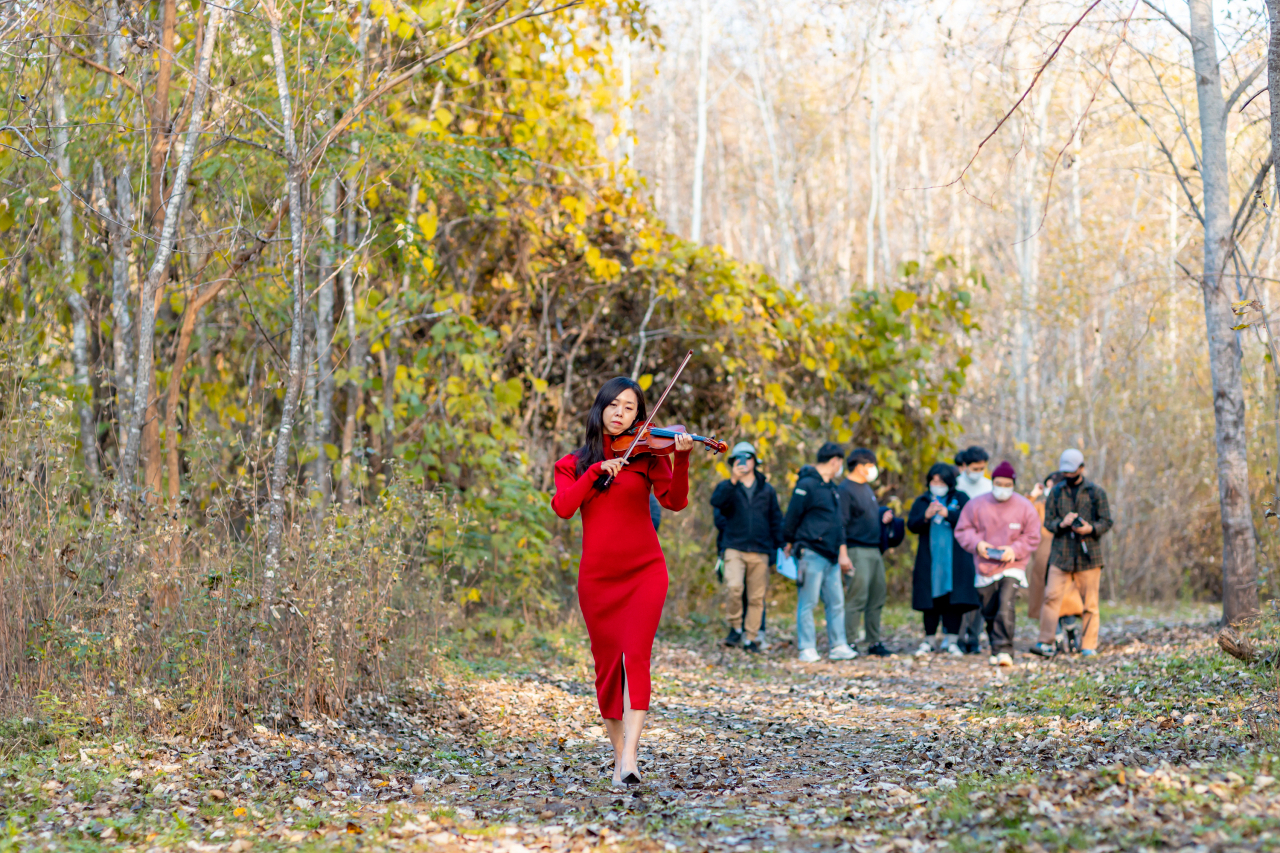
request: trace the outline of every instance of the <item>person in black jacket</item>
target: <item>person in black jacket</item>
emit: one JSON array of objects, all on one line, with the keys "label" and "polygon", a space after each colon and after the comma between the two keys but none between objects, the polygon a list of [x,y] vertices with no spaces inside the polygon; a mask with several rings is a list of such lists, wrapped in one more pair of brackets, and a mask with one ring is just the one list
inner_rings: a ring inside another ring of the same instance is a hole
[{"label": "person in black jacket", "polygon": [[800,577],[797,608],[797,644],[801,661],[814,662],[818,660],[813,612],[820,597],[824,601],[831,660],[846,660],[857,656],[847,643],[844,621],[844,596],[840,573],[854,570],[848,555],[841,515],[839,493],[835,481],[843,467],[842,446],[829,441],[819,449],[816,465],[802,467],[783,522],[784,552],[796,555]]},{"label": "person in black jacket", "polygon": [[[972,555],[956,542],[953,531],[962,510],[969,499],[968,495],[958,489],[955,468],[945,463],[937,463],[930,468],[926,476],[926,492],[915,499],[909,513],[906,527],[919,538],[913,573],[912,608],[923,613],[924,640],[915,654],[923,655],[933,651],[943,651],[955,655],[964,654],[957,642],[964,614],[978,607],[979,601],[974,582],[975,572]],[[944,632],[941,647],[935,640],[940,621]]]},{"label": "person in black jacket", "polygon": [[848,472],[840,487],[842,521],[845,529],[847,551],[852,567],[845,579],[845,631],[851,645],[858,642],[859,621],[864,623],[868,654],[887,657],[890,653],[881,640],[881,614],[887,600],[886,568],[883,558],[884,546],[888,544],[885,528],[894,521],[892,510],[880,504],[871,483],[878,478],[877,460],[873,452],[865,448],[855,448],[846,459]]},{"label": "person in black jacket", "polygon": [[[729,458],[731,477],[717,486],[710,500],[712,507],[724,517],[723,549],[726,601],[726,616],[730,632],[723,643],[732,646],[741,644],[745,652],[759,652],[760,648],[756,640],[756,627],[761,621],[766,591],[770,557],[781,544],[782,515],[775,490],[764,475],[756,470],[757,459],[754,446],[747,442],[738,442]],[[743,614],[744,590],[746,598],[745,622]]]}]

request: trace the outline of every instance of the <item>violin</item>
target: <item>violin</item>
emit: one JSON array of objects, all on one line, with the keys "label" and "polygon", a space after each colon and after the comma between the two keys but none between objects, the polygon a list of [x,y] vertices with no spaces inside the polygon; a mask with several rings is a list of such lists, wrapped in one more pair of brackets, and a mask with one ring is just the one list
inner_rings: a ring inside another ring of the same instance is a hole
[{"label": "violin", "polygon": [[611,445],[614,452],[624,452],[632,456],[646,453],[661,456],[670,455],[674,452],[676,435],[687,434],[696,442],[701,442],[710,453],[725,453],[728,449],[728,444],[715,438],[690,434],[682,424],[665,427],[650,427],[642,432],[624,433],[612,439]]}]

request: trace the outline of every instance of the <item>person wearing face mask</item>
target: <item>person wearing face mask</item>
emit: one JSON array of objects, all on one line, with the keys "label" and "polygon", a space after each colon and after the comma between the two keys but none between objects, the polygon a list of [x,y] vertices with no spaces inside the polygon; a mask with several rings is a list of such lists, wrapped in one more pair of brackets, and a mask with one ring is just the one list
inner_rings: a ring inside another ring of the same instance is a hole
[{"label": "person wearing face mask", "polygon": [[[955,461],[958,470],[957,481],[957,489],[971,499],[990,492],[992,487],[990,478],[985,475],[989,457],[987,452],[982,446],[973,445],[956,454]],[[958,643],[961,650],[968,654],[978,654],[981,650],[980,636],[982,619],[979,611],[975,609],[967,612],[963,615]]]},{"label": "person wearing face mask", "polygon": [[1039,640],[1031,649],[1032,653],[1051,658],[1056,652],[1054,640],[1063,601],[1072,586],[1084,602],[1082,655],[1089,657],[1096,655],[1099,627],[1099,588],[1101,572],[1105,562],[1105,552],[1101,538],[1113,525],[1106,492],[1095,483],[1086,480],[1084,455],[1077,449],[1067,449],[1061,455],[1058,468],[1065,476],[1051,491],[1046,501],[1044,526],[1054,533],[1044,600],[1041,606]]},{"label": "person wearing face mask", "polygon": [[1017,589],[1027,586],[1026,565],[1039,544],[1041,521],[1032,503],[1025,497],[1014,492],[1016,473],[1010,462],[1004,461],[993,471],[992,492],[970,500],[961,512],[954,536],[965,550],[976,556],[976,586],[992,652],[991,664],[1013,666],[1012,652],[1015,635]]},{"label": "person wearing face mask", "polygon": [[[1028,567],[1028,617],[1038,622],[1043,602],[1054,533],[1041,525],[1041,541]],[[1069,586],[1061,602],[1057,629],[1056,644],[1059,650],[1079,651],[1081,647],[1082,632],[1083,602],[1073,586]],[[1028,496],[1043,521],[1047,497],[1052,489],[1062,478],[1061,472],[1055,472],[1036,484]]]},{"label": "person wearing face mask", "polygon": [[[969,497],[957,489],[955,468],[945,463],[937,463],[930,468],[926,477],[926,491],[915,499],[908,516],[907,528],[919,538],[913,573],[912,607],[923,614],[924,639],[915,655],[921,656],[937,650],[956,655],[963,654],[957,643],[962,618],[966,612],[976,610],[979,600],[974,584],[974,559],[954,538],[954,528]],[[940,646],[936,641],[940,622],[944,632]]]},{"label": "person wearing face mask", "polygon": [[992,481],[986,474],[989,457],[987,451],[980,446],[974,445],[958,453],[955,460],[958,471],[957,488],[971,498],[990,492],[992,488]]},{"label": "person wearing face mask", "polygon": [[842,446],[829,441],[818,450],[816,464],[802,467],[783,521],[782,537],[784,554],[796,556],[800,575],[797,602],[796,629],[800,661],[810,663],[818,661],[813,611],[820,599],[824,601],[830,660],[848,660],[857,656],[846,640],[844,613],[844,595],[839,576],[852,571],[841,514],[839,490],[834,482],[843,468]]},{"label": "person wearing face mask", "polygon": [[882,657],[891,654],[881,641],[881,614],[887,598],[885,567],[881,548],[883,526],[893,523],[893,512],[886,507],[881,506],[871,485],[879,476],[875,454],[867,448],[856,448],[847,457],[848,474],[840,487],[841,509],[849,558],[852,565],[845,578],[845,634],[850,640],[857,640],[860,620],[865,624],[867,653]]},{"label": "person wearing face mask", "polygon": [[726,617],[729,629],[724,645],[742,647],[748,654],[761,651],[756,639],[757,629],[762,621],[770,556],[782,545],[782,516],[776,492],[763,473],[758,471],[755,447],[745,440],[735,445],[729,458],[730,478],[720,483],[711,496],[710,503],[724,518],[723,549],[726,602]]}]

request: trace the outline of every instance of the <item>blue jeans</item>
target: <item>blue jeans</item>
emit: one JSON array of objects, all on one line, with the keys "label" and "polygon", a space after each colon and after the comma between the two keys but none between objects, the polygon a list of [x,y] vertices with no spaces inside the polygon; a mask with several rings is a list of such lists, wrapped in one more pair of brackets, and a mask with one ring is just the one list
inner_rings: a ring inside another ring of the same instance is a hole
[{"label": "blue jeans", "polygon": [[797,630],[797,645],[800,650],[816,649],[816,635],[813,611],[820,597],[824,603],[828,638],[831,649],[847,644],[844,615],[844,593],[838,564],[809,549],[805,549],[798,563],[803,572],[803,583],[799,588],[796,620]]}]

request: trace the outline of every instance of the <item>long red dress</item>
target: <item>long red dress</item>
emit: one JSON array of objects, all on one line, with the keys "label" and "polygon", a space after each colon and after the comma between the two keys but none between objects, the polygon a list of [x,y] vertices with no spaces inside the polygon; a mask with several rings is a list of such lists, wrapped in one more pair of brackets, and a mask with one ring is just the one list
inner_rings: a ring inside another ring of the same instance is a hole
[{"label": "long red dress", "polygon": [[[556,462],[553,510],[566,520],[581,508],[583,525],[582,551],[578,582],[579,601],[589,635],[596,672],[596,690],[602,717],[619,720],[623,715],[623,681],[624,665],[632,710],[648,710],[650,702],[650,660],[652,647],[668,588],[667,568],[650,515],[649,495],[652,490],[661,506],[676,512],[688,506],[688,452],[676,452],[673,464],[665,457],[646,455],[631,460],[603,492],[592,487],[601,473],[601,463],[594,464],[580,478],[576,474],[576,457],[571,454]],[[606,459],[617,455],[606,445]]]}]

